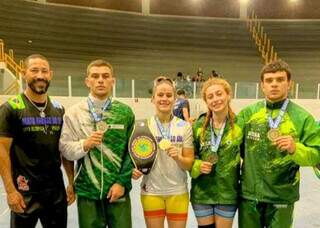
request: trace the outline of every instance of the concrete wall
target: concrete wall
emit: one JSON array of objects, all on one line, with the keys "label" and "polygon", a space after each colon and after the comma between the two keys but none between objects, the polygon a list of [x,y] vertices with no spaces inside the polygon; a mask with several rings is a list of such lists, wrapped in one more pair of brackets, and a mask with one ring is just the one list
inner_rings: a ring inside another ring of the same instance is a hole
[{"label": "concrete wall", "polygon": [[[150,0],[150,12],[153,14],[176,15],[197,16],[219,17],[234,18],[239,18],[240,8],[240,0],[203,0],[199,1],[193,0]],[[250,11],[254,10],[257,14],[259,18],[278,19],[320,19],[320,0],[300,0],[296,1],[284,0],[250,0],[248,2]],[[131,1],[125,0],[97,0],[93,1],[81,0],[47,0],[47,2],[83,6],[120,10],[135,12],[141,12],[142,1],[140,0]],[[40,3],[46,0],[38,0]]]},{"label": "concrete wall", "polygon": [[[133,110],[135,114],[137,119],[145,118],[154,114],[154,107],[150,99],[140,98],[142,99],[120,98],[115,98],[129,105]],[[308,99],[298,99],[293,101],[302,106],[314,116],[318,120],[320,120],[320,100]],[[202,100],[198,99],[190,99],[191,116],[196,117],[201,113],[205,112],[206,108]],[[241,109],[249,104],[256,102],[258,100],[250,99],[234,99],[232,103],[232,107],[237,114]],[[81,100],[85,98],[82,97],[52,97],[63,104],[67,108]],[[11,96],[0,95],[0,103],[5,101]]]},{"label": "concrete wall", "polygon": [[[174,0],[176,1],[168,0],[150,0],[150,13],[155,14],[173,15],[196,16],[222,17],[233,18],[239,18],[239,10],[240,8],[239,1],[231,0],[203,0],[199,1],[187,0]],[[81,0],[47,0],[47,2],[52,3],[56,3],[72,5],[93,7],[105,9],[111,9],[137,12],[141,12],[142,4],[141,0],[130,1],[126,0],[97,0],[93,1]]]},{"label": "concrete wall", "polygon": [[256,13],[259,18],[278,19],[320,19],[320,0],[300,0],[296,1],[282,0],[252,0],[248,2],[250,11],[252,8]]},{"label": "concrete wall", "polygon": [[4,93],[2,92],[7,89],[16,79],[16,77],[6,68],[1,68],[0,66],[0,93]]},{"label": "concrete wall", "polygon": [[176,15],[191,16],[197,16],[216,17],[235,18],[239,18],[240,6],[239,1],[233,0],[203,0],[199,1],[189,0],[188,1],[184,0],[177,0],[173,1],[163,0],[152,0],[150,3],[150,10],[152,14]]}]

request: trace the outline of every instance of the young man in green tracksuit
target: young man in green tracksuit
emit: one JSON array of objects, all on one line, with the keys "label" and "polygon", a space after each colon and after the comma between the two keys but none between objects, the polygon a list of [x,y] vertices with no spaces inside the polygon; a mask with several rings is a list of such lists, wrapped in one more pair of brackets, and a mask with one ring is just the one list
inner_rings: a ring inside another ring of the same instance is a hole
[{"label": "young man in green tracksuit", "polygon": [[114,83],[113,68],[109,63],[101,59],[91,62],[87,69],[87,75],[85,82],[90,90],[90,94],[87,98],[71,107],[66,112],[60,140],[60,149],[63,155],[69,160],[77,160],[77,174],[75,178],[75,186],[77,197],[79,224],[80,228],[96,228],[100,227],[119,228],[131,228],[131,207],[129,195],[131,188],[131,177],[133,166],[128,151],[128,143],[134,123],[134,115],[130,107],[118,101],[111,99],[110,94]]},{"label": "young man in green tracksuit", "polygon": [[282,228],[288,228],[292,226],[293,220],[294,203],[299,200],[299,184],[300,180],[299,169],[300,166],[314,166],[320,162],[320,129],[313,117],[301,107],[294,103],[288,99],[288,92],[292,83],[290,70],[288,66],[285,62],[278,60],[268,64],[262,69],[261,76],[261,86],[266,99],[247,107],[240,112],[238,116],[238,124],[243,128],[244,140],[241,153],[243,158],[241,181],[241,200],[239,208],[239,228],[257,228],[261,227]]}]

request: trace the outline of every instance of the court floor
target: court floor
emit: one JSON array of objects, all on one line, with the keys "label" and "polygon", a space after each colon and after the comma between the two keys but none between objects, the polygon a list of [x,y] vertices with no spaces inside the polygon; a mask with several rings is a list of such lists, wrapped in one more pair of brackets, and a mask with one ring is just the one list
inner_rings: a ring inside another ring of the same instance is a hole
[{"label": "court floor", "polygon": [[[300,201],[297,202],[295,207],[294,228],[320,228],[320,181],[314,174],[312,168],[301,168],[301,181],[300,192],[301,194]],[[145,228],[142,209],[140,202],[139,187],[140,181],[133,181],[133,189],[131,193],[132,207],[132,212],[133,228]],[[9,211],[7,211],[7,207],[6,200],[3,187],[1,181],[0,188],[1,193],[0,198],[0,227],[3,228],[9,227]],[[78,217],[77,213],[76,204],[74,203],[68,210],[68,227],[73,228],[78,227],[77,217]],[[192,210],[190,206],[187,228],[192,228],[197,227],[195,218]],[[233,228],[237,227],[237,220],[235,220]],[[38,223],[38,227],[42,227]]]}]

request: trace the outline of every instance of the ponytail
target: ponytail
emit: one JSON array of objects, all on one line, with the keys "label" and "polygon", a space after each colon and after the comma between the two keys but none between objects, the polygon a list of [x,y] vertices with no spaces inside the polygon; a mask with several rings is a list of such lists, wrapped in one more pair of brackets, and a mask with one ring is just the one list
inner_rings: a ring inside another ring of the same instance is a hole
[{"label": "ponytail", "polygon": [[229,120],[232,132],[232,137],[234,137],[234,130],[235,120],[236,116],[232,109],[230,105],[230,102],[228,105],[228,112]]},{"label": "ponytail", "polygon": [[205,132],[209,124],[212,117],[212,112],[209,110],[208,110],[205,117],[205,121],[203,123],[202,132],[200,138],[200,139],[203,143],[205,140]]}]

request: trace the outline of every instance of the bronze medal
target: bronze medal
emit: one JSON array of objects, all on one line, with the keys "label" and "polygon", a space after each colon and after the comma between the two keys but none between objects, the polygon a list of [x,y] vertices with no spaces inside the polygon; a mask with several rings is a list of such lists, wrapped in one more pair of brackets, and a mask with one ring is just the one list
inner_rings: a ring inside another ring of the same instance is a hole
[{"label": "bronze medal", "polygon": [[212,163],[212,164],[216,164],[218,161],[218,154],[216,153],[211,153],[206,159],[206,161]]},{"label": "bronze medal", "polygon": [[274,128],[273,128],[269,130],[267,134],[268,139],[271,141],[275,141],[277,138],[281,136],[281,134],[279,130],[280,129]]}]

